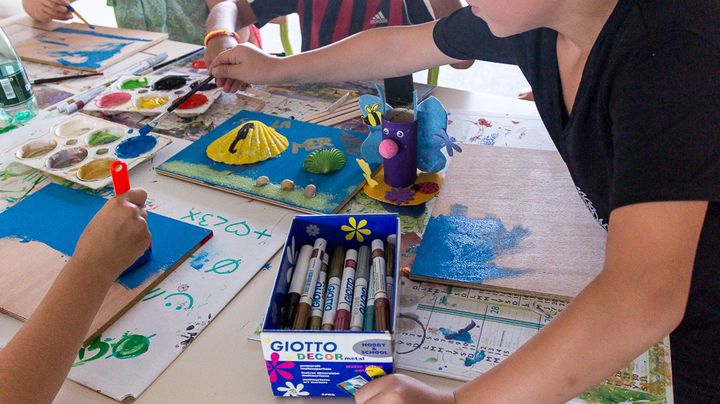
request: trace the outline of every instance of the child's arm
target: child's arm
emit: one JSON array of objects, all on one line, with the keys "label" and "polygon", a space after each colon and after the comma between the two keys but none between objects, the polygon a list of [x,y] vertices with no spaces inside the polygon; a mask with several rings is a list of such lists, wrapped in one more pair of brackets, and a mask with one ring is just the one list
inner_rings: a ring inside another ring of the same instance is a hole
[{"label": "child's arm", "polygon": [[433,30],[435,22],[420,25],[382,28],[365,31],[325,47],[284,58],[270,56],[255,48],[241,45],[220,54],[213,62],[210,68],[213,75],[218,78],[229,78],[253,84],[315,82],[331,82],[372,79],[401,76],[431,67],[460,61],[442,54],[433,41]]},{"label": "child's arm", "polygon": [[[455,392],[456,403],[472,403],[562,402],[571,399],[607,378],[671,332],[682,320],[687,302],[695,255],[707,208],[707,201],[687,202],[653,202],[626,206],[614,210],[610,216],[605,267],[601,274],[587,286],[561,314],[513,355],[487,373],[464,385]],[[408,382],[408,377],[387,377],[371,383],[358,392],[357,402],[407,402],[403,397],[427,397],[426,403],[441,392],[416,382]]]},{"label": "child's arm", "polygon": [[44,22],[48,22],[54,19],[63,20],[67,20],[72,19],[72,15],[68,10],[66,6],[71,2],[68,0],[22,0],[22,4],[25,11],[29,16],[38,21]]},{"label": "child's arm", "polygon": [[[218,30],[224,30],[237,32],[242,42],[248,42],[250,35],[248,26],[254,22],[255,18],[252,10],[246,0],[205,0],[207,6],[210,11],[206,23],[206,32]],[[209,42],[205,52],[205,60],[208,66],[209,66],[217,55],[223,51],[232,48],[238,44],[237,40],[231,36],[224,35],[214,38]]]},{"label": "child's arm", "polygon": [[30,318],[4,349],[0,350],[0,402],[51,402],[60,388],[71,366],[81,344],[109,288],[122,271],[131,265],[146,250],[150,240],[146,220],[147,214],[142,208],[146,198],[145,191],[135,189],[108,201],[88,225],[79,240],[74,255],[60,273],[45,297]]}]

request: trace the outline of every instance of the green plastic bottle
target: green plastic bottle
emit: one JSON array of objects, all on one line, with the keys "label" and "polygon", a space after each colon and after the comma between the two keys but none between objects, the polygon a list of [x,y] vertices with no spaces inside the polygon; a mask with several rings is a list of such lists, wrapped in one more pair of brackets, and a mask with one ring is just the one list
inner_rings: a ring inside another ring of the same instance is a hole
[{"label": "green plastic bottle", "polygon": [[30,84],[22,64],[9,39],[5,33],[0,27],[0,127],[13,126],[22,124],[37,115],[38,111],[37,103]]}]

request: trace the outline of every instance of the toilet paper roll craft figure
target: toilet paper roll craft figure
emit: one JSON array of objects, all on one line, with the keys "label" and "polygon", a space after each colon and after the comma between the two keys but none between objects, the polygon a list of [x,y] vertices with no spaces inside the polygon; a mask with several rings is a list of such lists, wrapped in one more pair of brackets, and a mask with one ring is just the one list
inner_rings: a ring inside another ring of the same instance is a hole
[{"label": "toilet paper roll craft figure", "polygon": [[[448,149],[447,134],[447,112],[438,99],[432,96],[418,104],[414,93],[412,110],[401,108],[393,108],[386,103],[382,89],[378,87],[379,96],[367,95],[360,96],[359,103],[364,122],[369,126],[369,135],[360,148],[364,159],[369,163],[383,163],[383,168],[373,177],[380,185],[372,187],[367,186],[363,189],[371,198],[396,205],[418,205],[426,202],[436,195],[442,182],[442,177],[437,173],[445,168],[447,159],[442,149]],[[459,147],[453,144],[453,150],[458,151]]]}]

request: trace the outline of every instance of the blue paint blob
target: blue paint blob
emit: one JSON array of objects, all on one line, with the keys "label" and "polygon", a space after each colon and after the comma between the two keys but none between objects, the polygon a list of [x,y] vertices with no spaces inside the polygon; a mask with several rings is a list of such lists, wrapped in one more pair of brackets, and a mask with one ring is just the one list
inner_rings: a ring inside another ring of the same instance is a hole
[{"label": "blue paint blob", "polygon": [[[0,238],[9,238],[18,239],[22,242],[33,241],[40,242],[67,256],[71,256],[74,252],[76,244],[85,227],[106,202],[104,198],[81,191],[68,188],[55,184],[49,184],[0,214]],[[196,246],[211,236],[212,231],[148,212],[148,224],[153,240],[153,253],[145,265],[121,276],[117,282],[130,289],[138,287],[157,274],[168,269]]]},{"label": "blue paint blob", "polygon": [[153,149],[157,143],[157,139],[152,136],[136,136],[127,139],[117,145],[115,151],[118,157],[124,159],[136,157]]},{"label": "blue paint blob", "polygon": [[82,49],[75,51],[59,51],[51,53],[51,56],[59,58],[56,60],[60,65],[96,69],[101,67],[101,63],[109,59],[117,54],[126,46],[132,44],[127,42],[103,44],[95,49]]},{"label": "blue paint blob", "polygon": [[529,235],[529,230],[518,225],[508,231],[499,218],[488,215],[483,218],[466,217],[467,207],[460,205],[453,205],[450,214],[430,218],[412,268],[413,275],[464,282],[481,283],[490,279],[514,277],[527,271],[522,269],[498,267],[492,261],[502,255],[510,252],[519,246],[520,241]]},{"label": "blue paint blob", "polygon": [[464,342],[468,344],[472,344],[473,342],[472,337],[469,332],[471,330],[476,327],[477,324],[473,320],[467,326],[462,329],[455,331],[441,327],[438,330],[442,333],[446,340]]},{"label": "blue paint blob", "polygon": [[205,264],[209,262],[208,258],[209,254],[207,251],[203,251],[199,253],[192,256],[191,257],[190,266],[196,270],[200,270]]},{"label": "blue paint blob", "polygon": [[464,366],[468,367],[472,367],[474,364],[478,363],[484,359],[486,355],[484,351],[476,351],[475,355],[472,357],[466,357],[465,361],[464,362]]}]

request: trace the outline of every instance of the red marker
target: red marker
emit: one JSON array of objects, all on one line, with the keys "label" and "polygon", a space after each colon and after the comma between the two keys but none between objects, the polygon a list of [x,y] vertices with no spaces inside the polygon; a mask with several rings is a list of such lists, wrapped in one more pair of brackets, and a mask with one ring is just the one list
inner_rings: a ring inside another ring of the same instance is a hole
[{"label": "red marker", "polygon": [[[112,163],[110,167],[114,190],[116,195],[121,195],[130,190],[130,185],[127,164],[120,160],[117,160]],[[152,241],[150,241],[150,245],[143,255],[120,275],[121,276],[138,268],[145,264],[150,258],[152,250]]]}]

